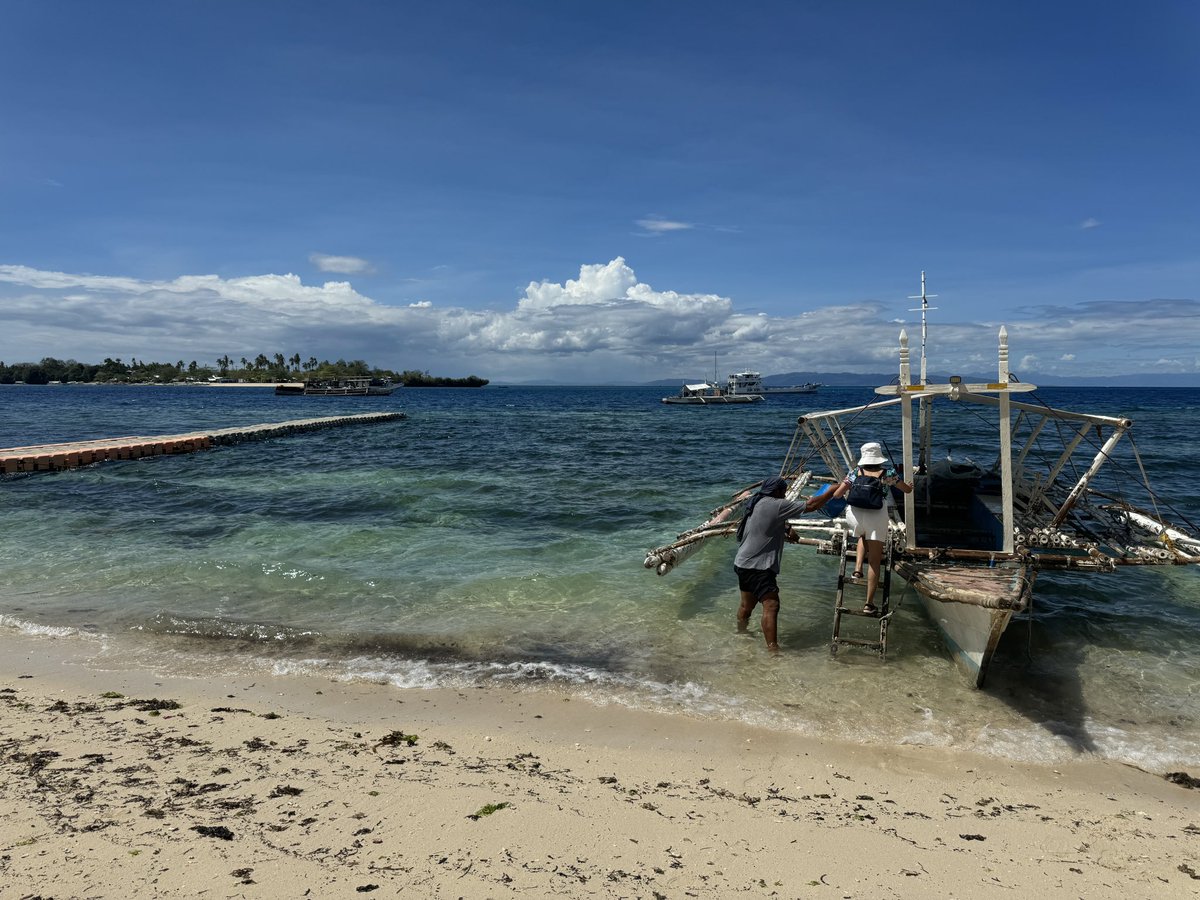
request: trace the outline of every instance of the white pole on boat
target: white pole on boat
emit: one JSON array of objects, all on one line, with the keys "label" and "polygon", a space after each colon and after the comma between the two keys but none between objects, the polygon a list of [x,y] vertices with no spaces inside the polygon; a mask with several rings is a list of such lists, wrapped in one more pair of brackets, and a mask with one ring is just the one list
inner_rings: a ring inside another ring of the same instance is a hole
[{"label": "white pole on boat", "polygon": [[[1000,456],[1002,495],[1003,552],[1010,555],[1014,549],[1014,532],[1010,397],[1007,387],[1003,387],[999,393]],[[1002,325],[999,332],[998,382],[1002,385],[1006,386],[1010,382],[1008,336],[1006,328]]]},{"label": "white pole on boat", "polygon": [[[908,311],[920,311],[921,319],[920,385],[927,385],[927,357],[926,353],[927,335],[927,311],[937,307],[929,307],[928,300],[937,296],[926,294],[926,272],[921,270],[921,294],[916,296],[910,295],[908,299],[920,299],[921,307]],[[929,398],[921,398],[920,405],[919,432],[920,436],[919,467],[923,472],[928,462],[927,457],[931,435],[931,402]]]},{"label": "white pole on boat", "polygon": [[907,299],[920,300],[922,305],[909,311],[921,311],[921,346],[920,369],[920,383],[924,385],[927,381],[927,362],[926,355],[927,333],[927,323],[926,312],[931,309],[936,311],[937,307],[929,307],[928,302],[929,298],[935,298],[939,295],[931,295],[926,293],[926,272],[922,269],[921,276],[921,293],[917,295],[910,295]]},{"label": "white pole on boat", "polygon": [[[913,478],[912,462],[913,458],[912,447],[912,400],[910,388],[911,378],[907,332],[902,329],[900,333],[900,357],[899,388],[901,396],[902,412],[902,468],[901,477],[906,480]],[[916,547],[915,511],[914,492],[904,493],[906,547],[911,550]]]}]

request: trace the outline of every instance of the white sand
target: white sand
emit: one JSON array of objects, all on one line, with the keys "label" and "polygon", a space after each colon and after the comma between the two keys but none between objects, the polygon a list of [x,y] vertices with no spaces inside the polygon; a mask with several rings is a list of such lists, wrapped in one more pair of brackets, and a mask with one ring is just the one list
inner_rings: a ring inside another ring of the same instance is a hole
[{"label": "white sand", "polygon": [[[1,635],[0,897],[661,897],[966,898],[976,897],[1167,898],[1200,896],[1200,792],[1125,766],[1089,760],[1049,769],[914,747],[888,749],[840,745],[787,734],[587,704],[548,693],[425,691],[303,678],[206,680],[94,669],[74,641]],[[148,700],[178,701],[179,708],[151,709]]]}]

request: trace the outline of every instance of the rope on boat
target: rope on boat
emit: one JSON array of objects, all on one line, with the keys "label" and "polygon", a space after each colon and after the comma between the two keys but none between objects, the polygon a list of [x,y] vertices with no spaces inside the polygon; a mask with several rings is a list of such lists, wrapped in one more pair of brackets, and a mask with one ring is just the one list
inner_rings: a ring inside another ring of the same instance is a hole
[{"label": "rope on boat", "polygon": [[1159,525],[1163,526],[1158,536],[1166,546],[1167,550],[1179,557],[1186,556],[1183,552],[1177,548],[1170,534],[1170,529],[1163,524],[1163,518],[1158,509],[1157,498],[1154,491],[1150,489],[1148,480],[1140,454],[1131,436],[1130,443],[1145,486],[1154,510],[1154,517]]}]

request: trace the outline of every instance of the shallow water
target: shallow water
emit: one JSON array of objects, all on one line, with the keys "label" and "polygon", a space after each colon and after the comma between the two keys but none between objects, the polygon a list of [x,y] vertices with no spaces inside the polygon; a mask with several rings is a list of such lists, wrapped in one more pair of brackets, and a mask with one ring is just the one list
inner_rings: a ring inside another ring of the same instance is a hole
[{"label": "shallow water", "polygon": [[[800,412],[869,402],[869,388],[832,388],[723,409],[662,406],[654,388],[569,388],[403,389],[388,398],[277,398],[263,389],[66,386],[0,387],[0,446],[133,434],[151,434],[365,411],[404,409],[405,421],[303,434],[183,456],[159,457],[0,482],[0,521],[6,553],[0,572],[0,622],[11,628],[81,635],[146,665],[313,672],[413,686],[509,681],[526,689],[578,692],[592,698],[864,741],[956,747],[1045,762],[1087,752],[1162,771],[1200,764],[1200,576],[1196,568],[1127,570],[1111,575],[1040,574],[1032,613],[1013,620],[983,692],[966,688],[912,592],[900,593],[886,664],[862,653],[828,654],[836,561],[796,546],[785,552],[780,657],[767,656],[760,636],[734,635],[733,544],[716,542],[663,579],[642,567],[644,552],[696,524],[738,488],[777,470]],[[1131,416],[1138,448],[1154,485],[1194,522],[1200,520],[1200,487],[1177,460],[1200,441],[1193,391],[1044,389],[1036,395],[1052,406]],[[954,426],[956,458],[982,452],[984,426],[970,417]],[[1136,460],[1124,456],[1113,465],[1136,471]]]}]

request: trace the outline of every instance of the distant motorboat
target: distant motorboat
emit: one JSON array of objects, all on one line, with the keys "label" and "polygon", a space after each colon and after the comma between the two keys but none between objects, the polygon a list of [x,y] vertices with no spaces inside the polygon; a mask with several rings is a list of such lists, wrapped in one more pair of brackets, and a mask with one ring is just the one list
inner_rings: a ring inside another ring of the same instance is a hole
[{"label": "distant motorboat", "polygon": [[748,394],[752,395],[765,396],[773,394],[811,394],[817,391],[821,384],[810,382],[798,385],[782,386],[767,386],[763,384],[761,373],[757,372],[746,371],[729,375],[726,389],[729,394],[736,395]]},{"label": "distant motorboat", "polygon": [[299,383],[280,384],[275,387],[275,394],[283,396],[388,396],[398,387],[388,378],[356,377],[347,377],[310,380]]},{"label": "distant motorboat", "polygon": [[714,384],[704,382],[695,384],[685,384],[678,395],[662,398],[661,402],[665,404],[686,405],[729,405],[762,402],[762,396],[755,394],[735,394],[721,388]]},{"label": "distant motorboat", "polygon": [[808,394],[815,393],[823,385],[820,383],[808,382],[800,385],[780,386],[766,386],[764,393],[768,395],[773,394]]}]

